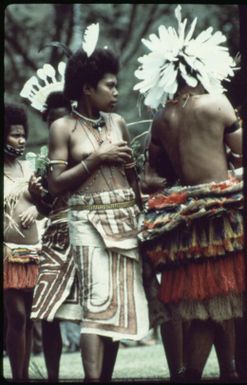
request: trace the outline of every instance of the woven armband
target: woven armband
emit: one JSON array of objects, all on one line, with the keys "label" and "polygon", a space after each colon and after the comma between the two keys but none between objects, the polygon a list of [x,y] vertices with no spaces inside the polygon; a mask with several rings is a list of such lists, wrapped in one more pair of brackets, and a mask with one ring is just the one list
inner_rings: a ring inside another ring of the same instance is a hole
[{"label": "woven armband", "polygon": [[225,128],[225,132],[226,134],[230,134],[236,131],[241,128],[240,120],[236,120],[231,126]]},{"label": "woven armband", "polygon": [[53,168],[53,166],[56,165],[63,165],[67,166],[68,164],[68,162],[63,160],[48,160],[48,166],[52,172]]}]

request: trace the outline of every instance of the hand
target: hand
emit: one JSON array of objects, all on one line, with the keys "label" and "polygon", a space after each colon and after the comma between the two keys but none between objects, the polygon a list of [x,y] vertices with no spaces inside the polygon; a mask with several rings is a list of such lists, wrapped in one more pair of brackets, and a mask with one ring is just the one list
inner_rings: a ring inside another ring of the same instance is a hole
[{"label": "hand", "polygon": [[41,176],[37,177],[34,175],[32,175],[29,181],[28,188],[29,192],[34,199],[37,198],[35,199],[42,197],[43,193],[44,195],[45,190],[43,187],[41,183]]},{"label": "hand", "polygon": [[132,157],[132,150],[128,145],[126,141],[121,141],[123,142],[116,143],[114,144],[105,142],[99,147],[98,152],[101,158],[104,162],[119,163],[126,163],[131,161]]},{"label": "hand", "polygon": [[24,229],[28,229],[32,224],[34,224],[37,217],[38,216],[38,212],[35,206],[31,206],[21,214],[19,215],[21,222],[21,224]]}]

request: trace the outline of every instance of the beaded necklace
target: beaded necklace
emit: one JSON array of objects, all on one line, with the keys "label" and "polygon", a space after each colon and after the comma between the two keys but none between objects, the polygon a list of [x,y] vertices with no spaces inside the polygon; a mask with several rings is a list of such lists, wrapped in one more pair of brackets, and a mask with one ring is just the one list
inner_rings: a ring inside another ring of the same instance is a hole
[{"label": "beaded necklace", "polygon": [[105,120],[103,116],[101,114],[100,117],[97,119],[93,119],[86,117],[80,113],[74,108],[72,106],[72,112],[81,119],[87,123],[90,123],[92,127],[93,128],[100,132],[102,127],[105,125]]},{"label": "beaded necklace", "polygon": [[[80,118],[79,121],[86,134],[94,149],[96,151],[96,147],[89,134],[90,133],[92,134],[99,146],[103,144],[106,139],[107,139],[109,143],[112,143],[108,128],[104,119],[104,125],[106,129],[104,133],[102,129],[98,130],[92,129],[91,121],[90,123]],[[105,176],[102,168],[100,164],[99,169],[99,171],[104,179],[106,184],[110,190],[114,190],[114,186],[113,182],[115,178],[114,179],[114,174],[112,168],[109,164],[109,168],[111,176],[112,183],[110,185],[109,180],[109,179],[105,177]],[[94,178],[91,184],[87,187],[91,187],[93,182],[94,182]],[[103,138],[103,133],[105,134],[104,136]]]}]

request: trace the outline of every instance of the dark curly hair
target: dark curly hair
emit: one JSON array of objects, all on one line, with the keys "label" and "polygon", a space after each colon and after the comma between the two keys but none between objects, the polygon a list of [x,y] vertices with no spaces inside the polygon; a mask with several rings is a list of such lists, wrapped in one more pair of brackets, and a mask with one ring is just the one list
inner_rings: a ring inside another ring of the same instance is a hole
[{"label": "dark curly hair", "polygon": [[51,109],[62,108],[66,108],[70,113],[71,109],[71,105],[69,101],[65,98],[63,92],[61,91],[54,91],[56,92],[51,92],[48,96],[45,103],[46,104],[46,108],[45,109],[42,113],[42,117],[43,121],[47,121],[47,117],[49,112]]},{"label": "dark curly hair", "polygon": [[85,52],[81,49],[75,52],[69,59],[66,68],[65,75],[64,96],[69,100],[73,100],[78,101],[81,96],[83,85],[86,84],[93,86],[95,88],[100,80],[103,78],[106,73],[111,73],[117,76],[119,69],[119,63],[118,59],[113,52],[108,49],[103,49],[99,48],[94,51],[92,55],[88,58]]},{"label": "dark curly hair", "polygon": [[6,141],[6,139],[9,133],[11,125],[23,125],[26,139],[27,139],[29,131],[28,128],[27,114],[25,106],[23,104],[11,103],[5,103],[4,122],[4,141]]}]

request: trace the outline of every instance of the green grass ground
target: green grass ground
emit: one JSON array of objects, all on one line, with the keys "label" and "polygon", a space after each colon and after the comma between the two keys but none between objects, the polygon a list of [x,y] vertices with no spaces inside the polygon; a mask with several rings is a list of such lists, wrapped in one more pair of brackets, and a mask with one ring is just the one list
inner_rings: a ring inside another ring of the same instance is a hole
[{"label": "green grass ground", "polygon": [[[132,379],[168,380],[169,376],[166,360],[162,344],[160,343],[152,346],[140,346],[136,347],[120,348],[117,359],[114,372],[113,379],[118,381]],[[82,380],[84,376],[82,366],[80,354],[78,351],[74,353],[63,353],[61,358],[60,371],[60,380],[68,382],[75,380]],[[43,354],[36,356],[32,356],[30,366],[30,378],[34,380],[41,380],[46,378],[46,372]],[[218,376],[218,365],[214,349],[212,350],[203,373],[203,378],[206,379],[214,378]],[[3,361],[4,379],[10,379],[11,375],[9,361],[7,357],[4,357]]]}]

